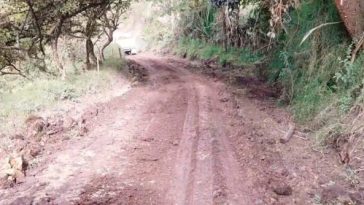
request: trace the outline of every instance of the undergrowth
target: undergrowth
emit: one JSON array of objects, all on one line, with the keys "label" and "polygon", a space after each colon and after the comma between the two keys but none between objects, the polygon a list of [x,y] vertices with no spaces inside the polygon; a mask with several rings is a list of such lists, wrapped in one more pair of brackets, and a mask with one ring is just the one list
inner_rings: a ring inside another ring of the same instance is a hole
[{"label": "undergrowth", "polygon": [[[298,8],[293,8],[284,15],[284,31],[274,39],[274,47],[263,53],[255,53],[250,47],[234,48],[229,48],[226,52],[222,45],[209,42],[216,42],[204,34],[201,38],[188,35],[180,37],[175,50],[177,54],[193,59],[213,59],[223,65],[230,64],[242,67],[264,61],[266,69],[259,73],[272,84],[277,85],[283,89],[278,103],[288,105],[294,116],[296,121],[316,131],[317,141],[321,144],[343,135],[346,129],[343,120],[349,116],[354,107],[363,108],[364,96],[362,91],[364,86],[364,54],[359,55],[353,64],[351,61],[351,55],[354,43],[347,33],[333,1],[329,0],[303,0]],[[339,22],[318,29],[311,34],[301,46],[301,41],[310,30],[320,25],[332,22]]]},{"label": "undergrowth", "polygon": [[[355,44],[347,33],[333,1],[327,0],[303,0],[297,9],[293,9],[285,15],[285,31],[277,37],[277,44],[273,50],[267,53],[268,64],[264,73],[271,83],[279,84],[283,88],[279,102],[287,104],[292,112],[296,121],[313,131],[316,141],[317,149],[329,146],[334,147],[339,139],[345,140],[352,135],[352,126],[358,126],[359,121],[354,122],[350,119],[355,119],[358,114],[363,107],[364,54],[358,55],[357,59],[352,64],[351,55]],[[300,43],[307,33],[312,29],[323,24],[333,22],[339,22],[321,28],[313,32],[303,44]]]},{"label": "undergrowth", "polygon": [[236,48],[230,47],[226,52],[222,45],[212,44],[206,42],[202,40],[187,38],[181,38],[178,43],[177,47],[175,49],[176,53],[179,55],[188,57],[190,59],[198,59],[205,60],[214,59],[222,65],[230,64],[236,66],[247,66],[252,65],[258,63],[262,61],[262,54],[252,52],[249,48]]},{"label": "undergrowth", "polygon": [[276,81],[282,84],[284,89],[282,99],[290,104],[296,119],[301,122],[309,122],[321,111],[331,104],[333,100],[338,93],[340,88],[337,81],[334,77],[342,68],[338,57],[342,56],[348,44],[345,29],[342,25],[332,25],[322,28],[311,35],[309,40],[300,46],[300,43],[307,32],[311,29],[323,23],[340,21],[340,18],[332,1],[321,0],[317,1],[306,0],[302,2],[301,6],[297,9],[289,13],[290,20],[287,24],[287,33],[282,34],[279,38],[279,46],[274,53],[267,73],[271,81]]},{"label": "undergrowth", "polygon": [[304,124],[316,131],[317,142],[322,145],[326,145],[330,142],[334,142],[336,138],[345,135],[347,124],[343,121],[351,114],[350,111],[355,107],[362,106],[363,100],[364,54],[359,55],[355,62],[351,64],[351,54],[354,44],[348,35],[344,26],[342,23],[323,27],[316,31],[301,46],[300,43],[307,32],[311,29],[324,23],[333,22],[342,22],[333,1],[323,0],[316,1],[306,0],[301,3],[299,8],[291,11],[287,17],[286,27],[287,33],[283,33],[278,40],[278,46],[270,57],[270,63],[266,70],[266,74],[271,82],[277,82],[282,85],[283,89],[282,96],[280,100],[289,104],[292,111],[297,122]]},{"label": "undergrowth", "polygon": [[69,67],[65,68],[70,71],[65,81],[56,76],[49,74],[38,72],[34,69],[36,73],[32,73],[28,76],[37,75],[37,78],[24,79],[18,76],[1,76],[0,81],[0,128],[2,132],[6,132],[17,124],[22,124],[25,118],[29,115],[47,108],[51,108],[57,104],[65,100],[78,101],[79,98],[87,94],[91,94],[103,91],[112,83],[116,73],[119,72],[123,65],[115,46],[111,46],[106,52],[107,59],[100,68],[100,72],[94,70],[83,72],[81,66],[77,69]]}]

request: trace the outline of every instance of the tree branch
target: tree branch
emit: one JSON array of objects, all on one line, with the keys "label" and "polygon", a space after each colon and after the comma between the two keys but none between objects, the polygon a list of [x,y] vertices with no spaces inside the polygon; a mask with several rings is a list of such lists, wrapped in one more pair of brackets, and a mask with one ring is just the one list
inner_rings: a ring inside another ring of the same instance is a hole
[{"label": "tree branch", "polygon": [[45,52],[43,46],[43,36],[40,24],[39,23],[37,16],[35,13],[33,6],[33,3],[32,5],[31,0],[27,0],[26,2],[29,8],[29,10],[31,13],[34,19],[35,24],[38,32],[38,36],[40,40],[39,41],[39,47],[43,55],[45,55]]}]

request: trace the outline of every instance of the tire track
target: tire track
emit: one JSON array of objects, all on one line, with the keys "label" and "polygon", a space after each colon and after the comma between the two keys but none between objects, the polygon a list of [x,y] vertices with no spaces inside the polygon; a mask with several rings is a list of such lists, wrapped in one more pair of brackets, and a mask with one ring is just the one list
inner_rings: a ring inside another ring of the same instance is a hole
[{"label": "tire track", "polygon": [[[182,205],[188,202],[188,195],[189,193],[188,188],[190,185],[192,179],[193,182],[193,173],[195,165],[195,155],[197,147],[199,133],[198,132],[198,120],[196,114],[200,111],[197,102],[197,93],[195,89],[191,85],[190,89],[190,95],[188,98],[188,103],[183,128],[183,132],[180,141],[179,149],[178,149],[176,157],[175,172],[176,175],[173,187],[169,196],[171,197],[171,201],[174,201],[174,204]],[[182,167],[179,165],[184,165]]]},{"label": "tire track", "polygon": [[[253,199],[256,195],[253,189],[252,181],[247,174],[249,169],[239,164],[230,137],[237,129],[230,127],[229,122],[234,120],[227,113],[233,110],[229,103],[220,101],[220,91],[223,91],[222,84],[210,81],[192,73],[182,67],[175,64],[169,64],[166,59],[148,56],[133,57],[136,63],[142,65],[150,75],[146,84],[140,87],[133,88],[127,95],[113,100],[105,104],[105,111],[93,122],[89,134],[81,140],[67,146],[61,151],[55,153],[53,158],[57,159],[66,156],[65,160],[55,160],[44,165],[46,170],[34,177],[32,181],[42,178],[44,183],[48,183],[38,190],[26,191],[25,196],[36,195],[40,198],[50,193],[54,204],[76,204],[78,195],[83,194],[85,190],[89,190],[84,195],[91,203],[95,199],[91,198],[100,191],[98,186],[93,186],[93,181],[100,183],[100,187],[107,186],[119,194],[115,196],[108,196],[119,202],[125,203],[124,199],[139,202],[135,204],[164,204],[189,205],[230,204],[245,205],[256,204]],[[68,166],[72,168],[69,174],[58,180],[53,180],[45,175],[50,172],[54,175],[59,174],[52,166],[60,170]],[[70,161],[77,163],[83,160],[85,164],[74,166]],[[80,150],[88,156],[79,155]],[[101,196],[95,200],[103,201]],[[32,184],[28,183],[24,188]]]},{"label": "tire track", "polygon": [[212,204],[213,194],[213,188],[212,184],[213,180],[212,167],[213,160],[211,154],[211,134],[209,131],[209,124],[208,126],[209,119],[208,112],[210,104],[209,101],[209,96],[204,93],[205,87],[199,84],[195,84],[195,86],[198,91],[198,105],[199,109],[198,118],[198,135],[196,141],[194,145],[193,154],[194,155],[193,172],[190,173],[190,183],[188,189],[187,200],[186,204],[197,204],[201,205],[208,204]]}]

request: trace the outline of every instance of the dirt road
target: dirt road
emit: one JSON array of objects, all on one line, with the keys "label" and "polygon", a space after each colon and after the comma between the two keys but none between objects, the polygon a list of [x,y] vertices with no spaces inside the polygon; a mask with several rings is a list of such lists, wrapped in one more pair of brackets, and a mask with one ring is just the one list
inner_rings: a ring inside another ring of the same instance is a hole
[{"label": "dirt road", "polygon": [[[243,205],[262,204],[305,204],[306,195],[300,195],[300,191],[296,191],[296,195],[301,201],[288,196],[292,194],[291,187],[285,184],[286,179],[290,174],[276,149],[274,138],[283,133],[272,128],[286,123],[285,117],[273,112],[269,113],[263,108],[248,100],[244,102],[244,107],[236,103],[228,89],[223,83],[215,79],[209,79],[192,73],[186,69],[189,65],[186,61],[155,57],[146,55],[140,55],[132,59],[144,67],[148,73],[148,79],[144,84],[133,88],[122,96],[117,97],[106,103],[98,104],[96,117],[88,119],[86,124],[89,131],[86,136],[64,142],[60,148],[48,156],[46,161],[28,172],[26,180],[13,188],[0,191],[0,204],[179,204],[239,204]],[[295,182],[292,177],[290,182]]]}]

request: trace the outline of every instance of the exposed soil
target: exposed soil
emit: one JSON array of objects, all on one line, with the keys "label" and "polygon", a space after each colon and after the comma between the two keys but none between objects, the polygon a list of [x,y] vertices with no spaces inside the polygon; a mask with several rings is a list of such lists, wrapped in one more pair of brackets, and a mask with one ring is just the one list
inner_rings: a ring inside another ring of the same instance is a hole
[{"label": "exposed soil", "polygon": [[269,91],[268,87],[254,80],[240,79],[243,86],[237,87],[230,87],[213,75],[206,77],[190,71],[193,67],[189,61],[170,57],[157,57],[150,55],[139,55],[131,58],[133,73],[143,71],[135,78],[141,82],[122,95],[91,107],[98,112],[84,115],[84,125],[87,130],[82,137],[59,141],[51,147],[53,152],[44,152],[43,159],[38,166],[29,169],[23,182],[10,188],[0,190],[0,204],[169,204],[240,204],[244,205],[287,204],[308,204],[337,202],[364,204],[363,190],[360,185],[348,186],[347,177],[342,175],[344,168],[334,154],[321,154],[311,149],[311,140],[298,130],[289,143],[283,145],[278,141],[286,132],[291,121],[289,115],[282,109],[276,107],[270,99],[276,95]]}]

